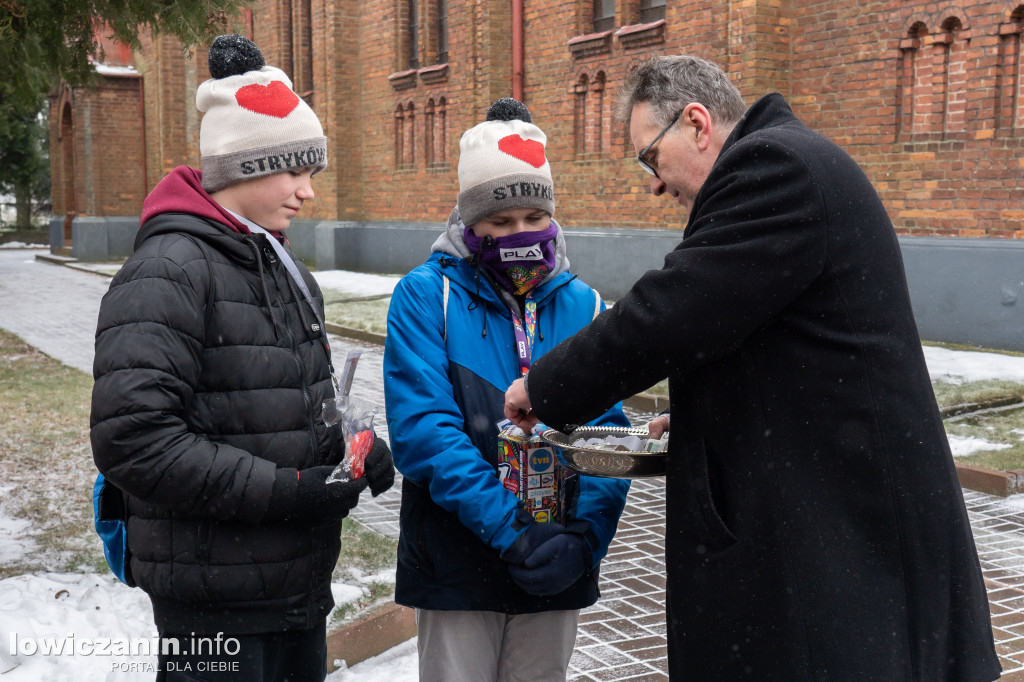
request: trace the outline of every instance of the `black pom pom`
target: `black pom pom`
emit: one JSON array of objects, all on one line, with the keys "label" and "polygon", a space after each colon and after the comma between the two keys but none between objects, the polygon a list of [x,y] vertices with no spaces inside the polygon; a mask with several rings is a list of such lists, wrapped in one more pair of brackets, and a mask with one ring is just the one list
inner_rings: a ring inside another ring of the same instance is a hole
[{"label": "black pom pom", "polygon": [[242,74],[262,68],[266,64],[258,47],[250,40],[242,36],[231,34],[217,36],[210,48],[208,59],[209,70],[212,77],[218,79]]},{"label": "black pom pom", "polygon": [[528,123],[532,123],[532,117],[527,107],[521,102],[510,97],[506,97],[497,100],[489,107],[486,118],[487,121],[496,120],[521,120]]}]

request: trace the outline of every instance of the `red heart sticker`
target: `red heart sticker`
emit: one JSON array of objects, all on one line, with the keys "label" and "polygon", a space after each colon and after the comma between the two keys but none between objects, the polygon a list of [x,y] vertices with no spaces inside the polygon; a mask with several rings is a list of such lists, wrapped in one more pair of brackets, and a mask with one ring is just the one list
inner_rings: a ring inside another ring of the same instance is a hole
[{"label": "red heart sticker", "polygon": [[537,168],[543,166],[546,161],[544,151],[544,145],[536,140],[525,139],[517,134],[512,134],[500,139],[498,143],[499,150],[525,162]]},{"label": "red heart sticker", "polygon": [[299,104],[299,98],[286,84],[280,81],[272,81],[267,85],[253,84],[240,88],[235,95],[236,100],[242,108],[258,113],[280,118],[284,118],[294,110]]}]

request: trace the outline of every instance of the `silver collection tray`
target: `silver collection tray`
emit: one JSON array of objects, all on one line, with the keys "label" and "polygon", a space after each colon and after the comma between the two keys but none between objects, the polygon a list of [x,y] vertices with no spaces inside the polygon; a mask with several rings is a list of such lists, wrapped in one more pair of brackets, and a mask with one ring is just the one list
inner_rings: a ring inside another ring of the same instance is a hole
[{"label": "silver collection tray", "polygon": [[542,440],[556,447],[563,463],[577,473],[608,478],[630,479],[663,476],[666,471],[667,452],[639,452],[611,450],[588,447],[575,447],[571,444],[581,439],[633,436],[648,438],[649,434],[647,428],[607,427],[588,427],[584,426],[566,434],[554,429],[547,429],[540,434]]}]

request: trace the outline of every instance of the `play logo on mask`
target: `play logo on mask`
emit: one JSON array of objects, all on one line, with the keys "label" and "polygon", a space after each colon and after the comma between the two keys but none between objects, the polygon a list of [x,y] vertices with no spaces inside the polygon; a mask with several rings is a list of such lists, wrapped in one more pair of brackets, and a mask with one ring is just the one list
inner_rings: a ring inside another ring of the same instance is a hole
[{"label": "play logo on mask", "polygon": [[545,256],[543,248],[540,244],[535,244],[531,246],[512,248],[505,248],[500,250],[500,259],[505,262],[520,260],[533,260],[535,261],[544,260]]}]

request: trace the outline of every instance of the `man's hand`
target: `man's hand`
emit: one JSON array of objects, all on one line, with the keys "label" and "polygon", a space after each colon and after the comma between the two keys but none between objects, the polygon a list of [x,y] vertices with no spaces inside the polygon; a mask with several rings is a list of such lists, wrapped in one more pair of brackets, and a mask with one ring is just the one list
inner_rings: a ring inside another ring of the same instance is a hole
[{"label": "man's hand", "polygon": [[533,427],[540,421],[532,414],[532,407],[524,386],[524,380],[520,377],[507,390],[505,396],[504,415],[526,433],[532,433]]},{"label": "man's hand", "polygon": [[651,439],[660,439],[662,435],[670,430],[669,416],[663,414],[650,421],[647,425],[649,433]]}]

